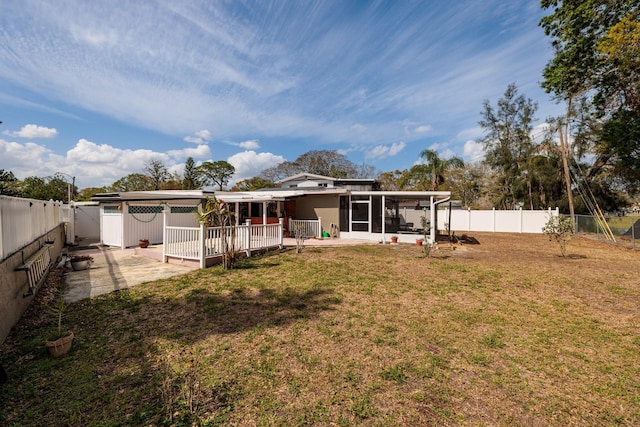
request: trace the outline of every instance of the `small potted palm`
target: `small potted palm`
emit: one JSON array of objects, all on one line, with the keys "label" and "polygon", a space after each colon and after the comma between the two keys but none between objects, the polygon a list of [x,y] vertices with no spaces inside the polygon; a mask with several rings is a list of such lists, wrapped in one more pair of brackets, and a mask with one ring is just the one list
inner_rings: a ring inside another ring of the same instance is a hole
[{"label": "small potted palm", "polygon": [[68,353],[71,347],[74,336],[73,332],[63,329],[63,324],[62,320],[69,305],[64,300],[62,287],[58,287],[55,300],[48,306],[48,310],[55,316],[56,323],[56,327],[54,331],[45,342],[45,345],[53,357],[59,357]]}]

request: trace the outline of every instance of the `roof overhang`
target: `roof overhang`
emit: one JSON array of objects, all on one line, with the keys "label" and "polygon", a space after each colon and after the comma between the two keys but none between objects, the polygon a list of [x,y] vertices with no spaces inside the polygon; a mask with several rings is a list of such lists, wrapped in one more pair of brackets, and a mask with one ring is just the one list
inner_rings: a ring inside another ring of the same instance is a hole
[{"label": "roof overhang", "polygon": [[295,175],[276,181],[276,184],[280,184],[285,183],[290,181],[309,180],[309,179],[322,180],[335,181],[336,178],[320,175],[308,173],[300,173]]},{"label": "roof overhang", "polygon": [[217,198],[228,203],[239,202],[281,201],[311,195],[324,195],[347,194],[347,190],[340,188],[299,188],[297,189],[277,189],[263,190],[248,192],[238,192],[216,193]]},{"label": "roof overhang", "polygon": [[160,190],[156,191],[138,191],[126,192],[100,193],[92,196],[92,200],[102,203],[109,203],[127,201],[151,201],[160,200],[164,201],[171,200],[184,200],[193,199],[200,200],[214,195],[214,192],[210,191],[196,190]]},{"label": "roof overhang", "polygon": [[448,198],[451,196],[451,192],[447,191],[350,191],[350,195],[374,195],[381,196],[400,197],[404,198],[413,199],[427,198],[434,197],[435,200]]}]

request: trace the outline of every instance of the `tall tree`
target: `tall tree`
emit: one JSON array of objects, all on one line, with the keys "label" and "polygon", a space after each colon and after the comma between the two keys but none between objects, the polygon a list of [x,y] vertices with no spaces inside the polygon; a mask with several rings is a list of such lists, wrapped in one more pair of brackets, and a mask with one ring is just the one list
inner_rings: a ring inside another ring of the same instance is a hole
[{"label": "tall tree", "polygon": [[87,187],[79,191],[75,199],[77,201],[91,201],[93,196],[100,193],[105,193],[109,191],[108,187]]},{"label": "tall tree", "polygon": [[491,172],[488,166],[481,164],[465,164],[464,166],[451,169],[448,173],[447,187],[452,193],[452,198],[461,200],[463,209],[475,207],[475,203],[478,201],[485,191],[487,185],[485,181],[491,177]]},{"label": "tall tree", "polygon": [[355,164],[349,160],[342,154],[334,150],[311,150],[301,155],[292,162],[286,161],[276,166],[264,170],[259,177],[275,182],[288,177],[301,173],[307,173],[326,176],[336,178],[372,178],[376,175],[374,166],[364,164],[360,165]]},{"label": "tall tree", "polygon": [[126,176],[117,180],[110,187],[110,191],[117,192],[140,191],[149,191],[155,189],[155,184],[148,175],[141,174],[137,173],[133,173]]},{"label": "tall tree", "polygon": [[41,178],[41,177],[32,176],[24,179],[21,185],[21,197],[43,200],[48,200],[67,201],[69,196],[69,184],[59,176]]},{"label": "tall tree", "polygon": [[245,179],[237,182],[231,189],[231,191],[255,191],[261,189],[267,188],[271,188],[275,187],[275,183],[266,179],[258,177],[253,177],[251,178]]},{"label": "tall tree", "polygon": [[[619,132],[623,128],[633,133],[635,117],[640,117],[640,21],[640,4],[635,0],[542,0],[541,7],[552,12],[540,20],[540,25],[552,40],[555,56],[544,69],[542,86],[568,105],[566,117],[560,123],[563,140],[570,141],[569,126],[572,119],[572,106],[580,96],[587,99],[598,113],[590,116],[591,122],[587,127],[593,129],[605,127],[611,119],[619,122],[613,125]],[[626,153],[614,145],[615,141],[597,137],[593,150],[596,158],[587,175],[589,181],[609,165],[618,170],[626,170],[623,165]],[[632,151],[640,151],[640,140],[626,138],[626,147]],[[626,179],[628,185],[637,187],[640,183],[633,174]]]},{"label": "tall tree", "polygon": [[313,150],[299,156],[295,161],[301,171],[308,173],[338,178],[354,177],[357,173],[357,167],[342,154],[336,151],[324,150]]},{"label": "tall tree", "polygon": [[20,190],[19,187],[20,182],[14,175],[11,171],[5,171],[4,169],[0,169],[0,195],[15,196],[19,195]]},{"label": "tall tree", "polygon": [[380,185],[380,189],[384,191],[399,191],[404,190],[409,180],[408,176],[410,171],[406,170],[395,170],[393,171],[383,172],[378,175],[376,179]]},{"label": "tall tree", "polygon": [[153,190],[160,190],[163,182],[169,179],[170,175],[166,166],[159,160],[154,159],[145,164],[144,170],[149,178],[153,186]]},{"label": "tall tree", "polygon": [[598,101],[602,103],[605,108],[615,111],[620,110],[637,110],[640,106],[640,18],[637,7],[638,3],[636,2],[636,10],[627,12],[615,25],[611,26],[604,37],[597,45],[597,49],[603,64],[604,72],[599,76],[598,85],[600,91]]},{"label": "tall tree", "polygon": [[448,159],[441,159],[435,150],[427,149],[421,151],[419,156],[424,162],[424,163],[413,166],[410,171],[410,175],[417,178],[418,181],[423,180],[428,183],[428,189],[432,191],[438,191],[439,186],[445,182],[444,173],[449,170],[458,167],[462,167],[465,163],[458,157],[452,157]]},{"label": "tall tree", "polygon": [[218,186],[219,190],[222,191],[227,184],[235,172],[234,166],[225,161],[218,161],[214,162],[204,162],[197,168],[199,177],[201,177],[202,182],[206,185]]},{"label": "tall tree", "polygon": [[523,205],[527,200],[529,205],[533,205],[533,187],[531,166],[530,161],[537,149],[531,135],[532,125],[537,104],[519,93],[515,84],[509,84],[502,98],[498,100],[497,106],[495,109],[488,100],[484,100],[482,115],[482,119],[479,123],[486,133],[485,137],[480,140],[484,145],[485,151],[485,161],[493,168],[499,171],[502,190],[497,196],[496,204],[504,208],[511,209]]},{"label": "tall tree", "polygon": [[182,183],[182,190],[192,190],[199,189],[201,186],[198,177],[198,172],[193,158],[191,157],[186,159],[184,171]]}]

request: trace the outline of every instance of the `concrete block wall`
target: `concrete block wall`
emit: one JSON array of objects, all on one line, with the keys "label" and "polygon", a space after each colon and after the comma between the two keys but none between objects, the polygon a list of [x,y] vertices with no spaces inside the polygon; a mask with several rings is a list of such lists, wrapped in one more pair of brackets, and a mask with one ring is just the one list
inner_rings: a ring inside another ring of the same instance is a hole
[{"label": "concrete block wall", "polygon": [[51,258],[54,264],[59,257],[65,244],[65,235],[64,224],[60,224],[59,226],[39,238],[35,241],[10,256],[0,263],[0,343],[3,342],[10,332],[12,327],[16,324],[34,298],[35,294],[24,299],[23,295],[28,289],[27,273],[24,271],[16,271],[15,268],[19,266],[34,253],[41,248],[45,241],[53,239],[54,243],[49,249]]}]

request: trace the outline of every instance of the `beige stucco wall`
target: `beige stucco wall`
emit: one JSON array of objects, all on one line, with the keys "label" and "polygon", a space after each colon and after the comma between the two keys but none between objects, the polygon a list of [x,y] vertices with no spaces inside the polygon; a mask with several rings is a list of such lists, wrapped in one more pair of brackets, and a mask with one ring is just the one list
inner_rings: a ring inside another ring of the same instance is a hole
[{"label": "beige stucco wall", "polygon": [[339,225],[339,195],[335,194],[319,196],[306,196],[296,200],[296,219],[314,219],[321,218],[321,226],[323,231],[330,232],[331,224]]},{"label": "beige stucco wall", "polygon": [[54,240],[54,244],[49,248],[51,260],[55,262],[60,255],[65,242],[64,225],[60,225],[59,227],[48,233],[0,263],[0,343],[4,341],[11,329],[18,321],[35,296],[24,298],[23,295],[28,289],[27,273],[24,271],[16,271],[15,268],[19,266],[42,246],[47,237]]}]

